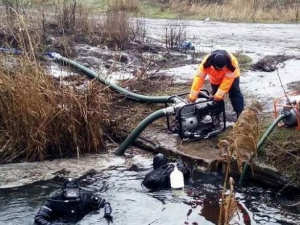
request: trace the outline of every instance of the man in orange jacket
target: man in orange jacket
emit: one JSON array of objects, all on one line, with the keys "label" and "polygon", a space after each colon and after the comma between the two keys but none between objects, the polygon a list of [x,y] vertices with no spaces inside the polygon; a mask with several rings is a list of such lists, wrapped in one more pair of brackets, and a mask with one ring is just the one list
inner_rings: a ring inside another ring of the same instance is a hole
[{"label": "man in orange jacket", "polygon": [[203,85],[205,79],[208,74],[209,76],[209,80],[211,85],[213,97],[215,101],[219,103],[221,107],[224,107],[224,103],[223,99],[225,94],[229,91],[229,97],[234,110],[237,113],[237,119],[244,108],[244,98],[240,90],[239,83],[240,71],[237,59],[230,53],[224,50],[215,50],[210,54],[205,57],[200,65],[194,78],[190,93],[188,97],[190,102],[195,102],[198,97],[199,92]]}]

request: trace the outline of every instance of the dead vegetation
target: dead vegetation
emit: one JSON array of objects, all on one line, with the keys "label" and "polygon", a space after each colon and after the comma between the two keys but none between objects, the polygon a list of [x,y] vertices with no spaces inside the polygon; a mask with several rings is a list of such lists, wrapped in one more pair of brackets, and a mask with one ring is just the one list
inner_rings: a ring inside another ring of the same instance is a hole
[{"label": "dead vegetation", "polygon": [[[87,5],[75,0],[73,1],[64,0],[60,1],[47,1],[32,5],[15,1],[7,0],[2,2],[2,7],[6,8],[0,12],[0,16],[1,20],[0,25],[0,46],[24,48],[24,44],[30,42],[23,37],[18,39],[19,34],[24,32],[25,27],[36,48],[38,47],[37,51],[41,52],[47,50],[56,51],[65,56],[73,57],[75,53],[74,48],[74,43],[85,43],[94,46],[105,44],[113,48],[124,49],[130,41],[138,41],[143,42],[145,37],[146,31],[145,25],[141,19],[136,20],[136,22],[131,21],[131,15],[127,12],[135,9],[138,5],[138,1],[115,1],[111,0],[107,15],[100,18],[94,16],[95,10]],[[20,22],[27,24],[20,29]],[[23,40],[25,43],[19,43]]]},{"label": "dead vegetation", "polygon": [[[21,56],[15,57],[1,54],[0,81],[1,94],[0,101],[1,130],[0,147],[0,162],[9,162],[23,160],[29,161],[40,160],[56,156],[77,155],[105,151],[104,139],[108,136],[122,141],[123,133],[131,131],[131,124],[128,120],[128,114],[140,118],[132,121],[136,123],[148,113],[151,108],[131,107],[135,109],[141,109],[138,116],[135,111],[131,112],[128,105],[115,107],[116,111],[112,115],[110,102],[111,94],[108,89],[97,82],[83,82],[66,78],[66,79],[55,80],[49,76],[43,66],[44,62],[42,55],[47,49],[56,50],[66,57],[74,55],[73,44],[82,42],[94,45],[101,43],[107,44],[115,49],[125,48],[127,43],[136,39],[143,43],[146,31],[144,25],[139,19],[135,24],[131,22],[128,13],[117,10],[110,10],[108,15],[97,22],[89,17],[87,9],[75,1],[54,1],[54,6],[48,2],[45,8],[42,3],[39,8],[26,6],[14,1],[3,1],[4,6],[10,11],[11,16],[2,11],[0,26],[1,46],[8,48],[14,47],[22,50]],[[122,104],[123,98],[117,95],[118,99],[113,100]],[[144,80],[147,84],[145,89],[149,88],[149,81]],[[130,111],[124,116],[123,111]]]},{"label": "dead vegetation", "polygon": [[254,64],[250,67],[254,70],[269,72],[275,71],[278,66],[280,66],[284,67],[284,62],[288,60],[296,58],[296,56],[287,55],[283,54],[278,54],[280,55],[272,56],[266,56],[261,59],[260,59]]},{"label": "dead vegetation", "polygon": [[106,18],[102,25],[103,33],[102,37],[105,43],[111,46],[115,45],[121,48],[122,49],[124,49],[129,42],[129,41],[133,40],[134,36],[134,31],[130,28],[133,26],[131,21],[129,20],[129,16],[126,12],[118,11],[112,11],[108,13]]},{"label": "dead vegetation", "polygon": [[[221,155],[222,159],[226,164],[226,168],[222,193],[221,204],[219,214],[218,225],[228,225],[238,211],[237,204],[237,200],[235,199],[234,192],[234,182],[233,178],[229,176],[231,169],[231,164],[233,157],[236,152],[236,148],[230,147],[230,145],[228,141],[224,140],[220,140],[218,144],[221,149],[222,149],[224,154]],[[228,185],[230,188],[230,192],[227,196],[226,193],[227,189]]]},{"label": "dead vegetation", "polygon": [[[257,145],[259,138],[259,127],[257,115],[262,109],[260,104],[257,102],[253,102],[251,106],[244,110],[234,125],[232,133],[231,132],[227,139],[219,140],[218,146],[220,150],[220,160],[226,164],[224,183],[222,193],[221,206],[220,208],[218,224],[222,225],[225,224],[227,225],[231,223],[234,217],[238,215],[238,203],[235,198],[234,191],[234,179],[231,177],[229,177],[231,170],[232,165],[231,164],[234,157],[237,162],[239,172],[242,173],[244,162],[252,164],[252,160],[257,154]],[[229,194],[226,195],[226,193],[229,186]]]},{"label": "dead vegetation", "polygon": [[227,195],[225,195],[226,189],[227,191],[226,185],[227,187],[227,182],[224,183],[224,187],[223,188],[221,205],[219,215],[218,225],[229,225],[233,218],[237,215],[238,209],[237,200],[235,199],[234,186],[234,181],[232,177],[230,177],[228,182],[229,190],[229,194]]},{"label": "dead vegetation", "polygon": [[276,21],[288,21],[299,22],[300,18],[299,12],[300,8],[300,0],[276,0],[272,1],[264,0],[215,0],[211,1],[207,0],[177,0],[173,1],[167,0],[160,0],[159,2],[168,6],[172,10],[177,13],[183,15],[201,15],[202,19],[207,17],[225,20],[230,20],[267,21],[275,20]]},{"label": "dead vegetation", "polygon": [[170,21],[169,24],[166,25],[165,30],[165,45],[166,49],[176,50],[180,50],[181,49],[184,42],[185,40],[186,42],[186,28],[187,24],[184,21],[180,20],[173,20],[175,21]]},{"label": "dead vegetation", "polygon": [[[84,153],[97,153],[106,150],[104,141],[110,124],[110,93],[106,88],[93,81],[86,81],[82,87],[77,86],[71,83],[65,84],[62,80],[58,81],[50,77],[43,66],[42,53],[46,47],[42,36],[49,31],[51,22],[46,22],[39,17],[30,16],[30,12],[16,1],[5,1],[6,5],[11,14],[1,14],[1,30],[0,34],[2,38],[0,44],[8,48],[14,47],[22,50],[22,54],[16,57],[5,55],[0,55],[0,118],[0,163],[24,160],[28,161],[41,160],[56,156],[80,155]],[[83,22],[79,23],[77,11],[78,5],[68,3],[64,1],[62,12],[58,12],[58,16],[54,22],[52,34],[73,38],[75,24],[80,24],[82,31],[86,28]]]},{"label": "dead vegetation", "polygon": [[27,161],[42,160],[51,156],[55,156],[77,155],[78,157],[83,153],[91,153],[100,152],[105,150],[104,137],[108,123],[109,106],[107,93],[94,82],[86,83],[85,89],[79,89],[74,86],[66,86],[54,80],[36,63],[33,63],[24,58],[19,59],[20,69],[12,74],[8,74],[0,68],[0,113],[1,117],[0,128],[0,147],[0,162],[9,162],[22,159],[26,159]]},{"label": "dead vegetation", "polygon": [[243,163],[247,162],[251,165],[253,159],[257,154],[257,144],[259,140],[259,127],[257,115],[258,112],[261,111],[261,106],[257,103],[253,103],[249,108],[244,110],[234,125],[233,130],[227,138],[227,140],[220,140],[218,144],[220,151],[220,156],[223,158],[228,156],[231,151],[233,155],[236,159],[238,166],[239,172],[242,173]]},{"label": "dead vegetation", "polygon": [[269,137],[266,142],[264,147],[263,156],[264,161],[274,166],[280,170],[284,174],[289,176],[290,184],[292,186],[300,187],[300,145],[299,139],[300,135],[298,130],[294,128],[287,128],[281,127],[283,128],[276,128]]},{"label": "dead vegetation", "polygon": [[133,12],[137,12],[139,8],[139,0],[109,0],[108,3],[109,7],[109,11],[120,11]]}]

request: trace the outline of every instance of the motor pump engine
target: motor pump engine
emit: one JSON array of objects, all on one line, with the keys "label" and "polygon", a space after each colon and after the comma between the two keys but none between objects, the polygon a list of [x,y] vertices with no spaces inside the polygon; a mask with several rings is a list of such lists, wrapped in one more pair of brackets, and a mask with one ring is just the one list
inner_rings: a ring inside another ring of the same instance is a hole
[{"label": "motor pump engine", "polygon": [[290,93],[287,93],[287,100],[285,95],[281,97],[276,99],[274,102],[275,117],[277,117],[279,113],[280,114],[285,114],[286,116],[282,121],[283,125],[287,126],[288,127],[298,127],[296,128],[300,130],[300,94],[298,92],[294,92]]},{"label": "motor pump engine", "polygon": [[199,139],[205,139],[218,134],[226,129],[226,120],[225,113],[224,104],[217,103],[213,101],[212,97],[210,97],[207,90],[201,90],[199,97],[195,103],[188,103],[185,99],[181,98],[182,95],[186,95],[186,93],[179,95],[173,96],[170,98],[176,98],[176,104],[174,105],[175,111],[175,116],[170,119],[170,115],[166,115],[167,125],[168,129],[173,132],[178,134],[181,138],[186,139],[192,140]]}]

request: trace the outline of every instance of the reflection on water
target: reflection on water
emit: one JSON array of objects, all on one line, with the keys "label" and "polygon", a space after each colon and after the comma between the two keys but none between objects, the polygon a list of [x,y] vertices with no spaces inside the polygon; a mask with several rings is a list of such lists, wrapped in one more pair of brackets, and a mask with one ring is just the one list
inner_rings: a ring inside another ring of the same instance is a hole
[{"label": "reflection on water", "polygon": [[[151,164],[151,159],[146,159],[143,166],[145,166],[137,171],[130,171],[121,166],[109,169],[99,174],[90,174],[80,181],[82,187],[92,190],[103,196],[106,200],[110,202],[113,208],[114,224],[122,225],[204,225],[217,224],[218,219],[219,207],[222,185],[222,178],[220,175],[213,173],[206,174],[202,173],[194,174],[192,181],[183,191],[177,191],[165,190],[154,192],[149,192],[142,187],[141,183],[145,174],[149,171]],[[279,224],[300,224],[300,220],[296,211],[292,211],[279,205],[275,200],[273,191],[267,188],[252,186],[236,189],[236,196],[240,213],[236,216],[237,224],[268,224],[272,225]],[[33,219],[39,208],[44,202],[47,196],[53,191],[61,187],[61,181],[50,181],[31,185],[19,188],[0,190],[0,225],[21,225],[33,224]],[[102,218],[103,214],[101,209],[100,212],[90,214],[77,224],[83,225],[104,224],[108,223]]]}]

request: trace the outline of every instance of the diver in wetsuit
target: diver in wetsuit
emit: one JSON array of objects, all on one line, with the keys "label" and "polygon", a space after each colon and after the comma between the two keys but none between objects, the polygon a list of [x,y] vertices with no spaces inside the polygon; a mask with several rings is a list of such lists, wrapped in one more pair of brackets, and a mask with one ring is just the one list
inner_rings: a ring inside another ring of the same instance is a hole
[{"label": "diver in wetsuit", "polygon": [[113,219],[111,215],[112,210],[109,202],[106,202],[103,198],[88,191],[82,190],[76,181],[72,178],[68,178],[65,182],[63,186],[63,190],[57,191],[55,193],[51,194],[47,201],[40,209],[36,216],[34,221],[36,225],[54,225],[73,222],[77,222],[81,220],[85,215],[93,211],[95,211],[101,208],[104,208],[104,218],[110,223]]}]

